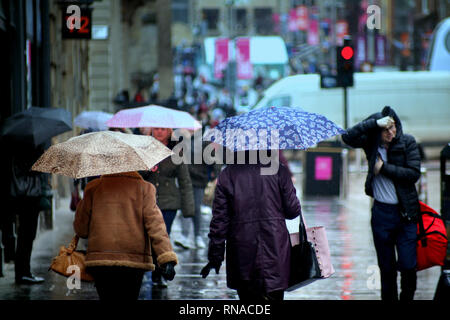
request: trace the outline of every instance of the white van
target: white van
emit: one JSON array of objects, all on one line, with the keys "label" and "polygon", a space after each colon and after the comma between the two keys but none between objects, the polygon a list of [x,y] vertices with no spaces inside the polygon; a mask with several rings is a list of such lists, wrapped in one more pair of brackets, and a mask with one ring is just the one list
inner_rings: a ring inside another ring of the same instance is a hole
[{"label": "white van", "polygon": [[[450,141],[450,72],[423,72],[392,72],[354,73],[354,87],[348,89],[348,125],[351,126],[364,119],[373,113],[381,111],[384,106],[392,106],[402,120],[404,132],[412,134],[421,142],[442,142],[446,143]],[[299,107],[307,111],[322,114],[342,127],[344,123],[343,88],[325,89],[320,89],[320,76],[316,74],[290,76],[279,80],[266,90],[263,97],[255,105],[252,109],[273,106],[284,106]]]},{"label": "white van", "polygon": [[450,71],[450,17],[445,19],[438,25],[434,31],[432,36],[429,54],[427,63],[429,71]]}]

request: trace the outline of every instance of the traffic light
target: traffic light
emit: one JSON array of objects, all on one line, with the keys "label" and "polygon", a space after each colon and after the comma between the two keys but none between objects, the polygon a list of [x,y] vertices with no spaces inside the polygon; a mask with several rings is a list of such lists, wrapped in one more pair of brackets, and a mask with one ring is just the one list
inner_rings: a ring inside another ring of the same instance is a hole
[{"label": "traffic light", "polygon": [[337,59],[337,85],[340,87],[353,87],[354,59],[354,49],[350,38],[345,38],[343,46],[338,46],[336,55]]}]

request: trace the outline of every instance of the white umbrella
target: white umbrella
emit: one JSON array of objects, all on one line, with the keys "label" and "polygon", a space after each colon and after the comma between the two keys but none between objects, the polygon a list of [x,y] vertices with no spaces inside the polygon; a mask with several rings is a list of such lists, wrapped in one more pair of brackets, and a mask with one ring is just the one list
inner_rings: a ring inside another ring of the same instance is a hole
[{"label": "white umbrella", "polygon": [[119,132],[107,131],[100,131],[86,134],[74,137],[64,142],[53,145],[39,158],[33,166],[32,170],[50,173],[60,174],[74,178],[80,178],[99,175],[142,170],[149,170],[164,159],[171,155],[173,152],[157,140],[150,136],[127,134]]},{"label": "white umbrella", "polygon": [[127,128],[149,127],[170,128],[182,128],[194,130],[200,129],[203,126],[193,117],[189,113],[155,105],[147,106],[122,110],[115,114],[107,123],[108,127]]},{"label": "white umbrella", "polygon": [[84,111],[75,117],[74,122],[75,125],[85,129],[102,130],[107,130],[108,128],[106,122],[113,117],[114,114],[101,111]]}]

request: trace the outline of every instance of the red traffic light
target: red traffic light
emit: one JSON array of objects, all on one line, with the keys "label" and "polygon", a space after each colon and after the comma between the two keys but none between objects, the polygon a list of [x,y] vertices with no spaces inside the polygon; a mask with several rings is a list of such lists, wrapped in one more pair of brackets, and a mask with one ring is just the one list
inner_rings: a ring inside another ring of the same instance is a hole
[{"label": "red traffic light", "polygon": [[354,52],[353,48],[349,46],[345,46],[341,51],[341,55],[345,60],[349,60],[353,57],[354,53]]}]

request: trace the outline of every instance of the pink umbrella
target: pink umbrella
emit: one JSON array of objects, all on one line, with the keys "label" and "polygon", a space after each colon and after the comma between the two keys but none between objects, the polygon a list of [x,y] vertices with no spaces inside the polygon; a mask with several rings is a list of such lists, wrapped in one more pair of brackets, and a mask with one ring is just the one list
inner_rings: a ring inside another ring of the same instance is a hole
[{"label": "pink umbrella", "polygon": [[155,105],[150,105],[148,106],[122,110],[118,112],[109,120],[105,123],[109,126],[107,127],[124,128],[152,127],[167,128],[182,128],[194,130],[200,129],[203,126],[193,117],[189,113]]}]

